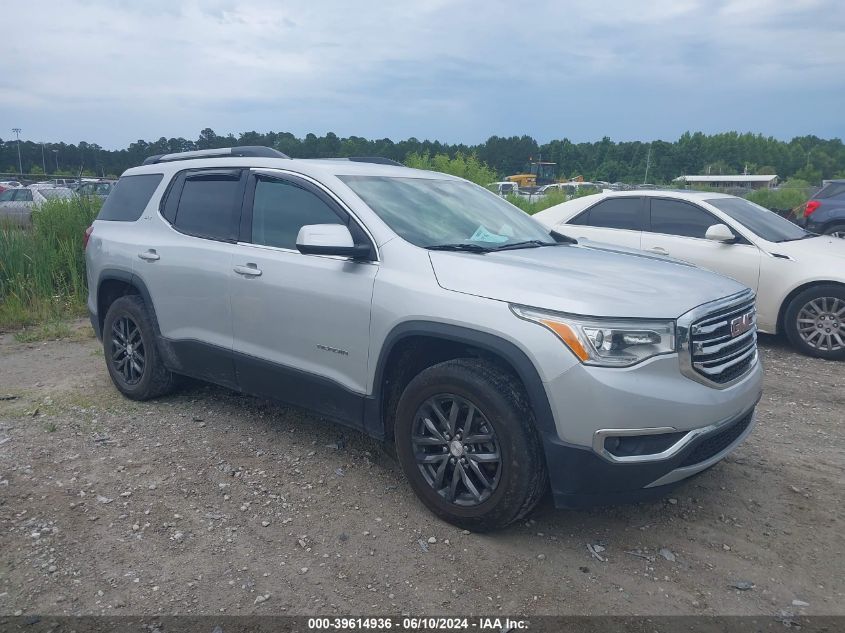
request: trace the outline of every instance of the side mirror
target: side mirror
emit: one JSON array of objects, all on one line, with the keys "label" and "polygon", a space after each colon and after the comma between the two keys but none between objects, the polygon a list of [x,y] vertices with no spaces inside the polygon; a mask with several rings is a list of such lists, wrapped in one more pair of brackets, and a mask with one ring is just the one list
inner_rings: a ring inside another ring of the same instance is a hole
[{"label": "side mirror", "polygon": [[300,228],[296,241],[297,249],[303,254],[343,256],[359,259],[371,257],[372,250],[369,244],[355,244],[349,229],[343,224],[318,224],[316,225],[306,225]]},{"label": "side mirror", "polygon": [[730,243],[736,240],[736,236],[727,225],[720,223],[711,226],[706,230],[705,238],[709,240],[725,243]]}]

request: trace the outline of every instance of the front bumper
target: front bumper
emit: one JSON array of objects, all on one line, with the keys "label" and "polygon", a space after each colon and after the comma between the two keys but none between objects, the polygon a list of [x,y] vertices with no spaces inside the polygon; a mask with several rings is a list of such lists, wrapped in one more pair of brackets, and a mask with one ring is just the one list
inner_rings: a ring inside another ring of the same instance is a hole
[{"label": "front bumper", "polygon": [[[556,429],[543,433],[546,458],[555,503],[559,508],[642,500],[659,497],[671,486],[708,468],[726,456],[747,437],[754,425],[754,409],[762,394],[762,368],[758,360],[746,376],[726,389],[714,388],[688,378],[681,373],[677,355],[666,355],[627,369],[612,369],[577,365],[546,385]],[[625,436],[627,430],[635,436],[661,432],[672,440],[653,453],[619,458],[605,450],[604,437]]]},{"label": "front bumper", "polygon": [[651,500],[661,497],[679,483],[709,468],[720,461],[736,448],[751,432],[756,422],[756,415],[754,409],[696,437],[670,458],[656,461],[625,462],[621,463],[608,461],[590,449],[568,445],[559,441],[545,441],[545,451],[555,506],[559,508],[574,508]]}]

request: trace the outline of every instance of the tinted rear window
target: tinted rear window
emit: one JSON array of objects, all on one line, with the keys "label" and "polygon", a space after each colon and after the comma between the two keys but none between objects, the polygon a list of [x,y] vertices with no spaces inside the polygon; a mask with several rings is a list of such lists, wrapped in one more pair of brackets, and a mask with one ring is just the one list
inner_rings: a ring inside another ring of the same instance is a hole
[{"label": "tinted rear window", "polygon": [[813,198],[820,199],[838,197],[845,197],[845,182],[830,182],[821,189]]},{"label": "tinted rear window", "polygon": [[642,203],[640,197],[620,197],[616,198],[609,198],[595,205],[570,223],[603,228],[610,228],[641,231],[641,214]]},{"label": "tinted rear window", "polygon": [[155,190],[163,178],[163,174],[143,174],[145,175],[125,176],[120,178],[102,207],[98,219],[112,221],[135,221],[140,217],[151,198]]},{"label": "tinted rear window", "polygon": [[234,174],[206,174],[188,177],[185,181],[178,204],[174,225],[179,231],[199,237],[218,240],[232,240],[236,238],[236,223],[239,217],[242,194],[240,183],[240,172]]}]

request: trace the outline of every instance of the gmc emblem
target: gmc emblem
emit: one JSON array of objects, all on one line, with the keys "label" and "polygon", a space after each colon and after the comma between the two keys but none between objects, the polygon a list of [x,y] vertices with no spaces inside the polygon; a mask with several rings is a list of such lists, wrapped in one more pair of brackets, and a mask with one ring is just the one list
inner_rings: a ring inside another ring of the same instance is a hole
[{"label": "gmc emblem", "polygon": [[754,312],[752,311],[735,318],[730,323],[732,337],[737,337],[751,329],[754,324]]}]

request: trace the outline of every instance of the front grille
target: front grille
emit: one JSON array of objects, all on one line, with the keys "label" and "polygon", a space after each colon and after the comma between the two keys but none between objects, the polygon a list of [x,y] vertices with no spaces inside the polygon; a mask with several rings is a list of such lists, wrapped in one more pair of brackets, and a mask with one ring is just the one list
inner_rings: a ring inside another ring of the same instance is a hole
[{"label": "front grille", "polygon": [[[754,307],[754,297],[752,295],[732,305],[718,309],[693,322],[689,330],[689,347],[692,369],[707,380],[717,384],[729,383],[739,378],[748,372],[757,360],[756,314]],[[744,332],[736,332],[732,324],[745,317],[751,321],[750,329]]]},{"label": "front grille", "polygon": [[679,467],[691,466],[702,462],[722,452],[737,440],[748,427],[753,417],[753,410],[740,420],[732,424],[727,428],[715,431],[701,440],[685,458]]}]

